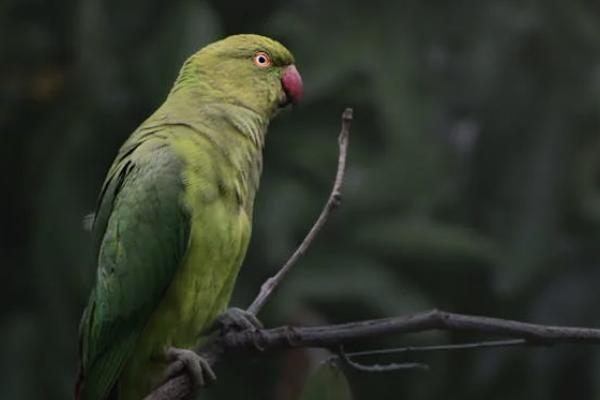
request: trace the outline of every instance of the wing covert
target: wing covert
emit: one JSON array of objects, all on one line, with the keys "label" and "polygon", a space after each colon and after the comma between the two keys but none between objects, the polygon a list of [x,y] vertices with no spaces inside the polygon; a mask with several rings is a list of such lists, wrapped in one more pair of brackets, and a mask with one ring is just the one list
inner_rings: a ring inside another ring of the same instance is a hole
[{"label": "wing covert", "polygon": [[149,140],[128,153],[125,157],[118,157],[110,171],[102,191],[93,227],[98,266],[95,286],[83,317],[81,328],[81,344],[84,400],[101,400],[108,396],[123,367],[134,348],[137,338],[168,287],[186,252],[189,238],[189,217],[181,202],[184,189],[181,177],[181,162],[164,143]]}]

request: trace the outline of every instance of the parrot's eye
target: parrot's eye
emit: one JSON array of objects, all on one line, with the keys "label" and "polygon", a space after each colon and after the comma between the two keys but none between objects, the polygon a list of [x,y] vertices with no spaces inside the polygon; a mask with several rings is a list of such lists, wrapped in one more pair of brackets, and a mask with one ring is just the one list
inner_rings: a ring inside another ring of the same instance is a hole
[{"label": "parrot's eye", "polygon": [[267,53],[263,52],[257,52],[254,56],[253,60],[255,65],[261,68],[265,68],[270,66],[272,65],[272,61],[270,57]]}]

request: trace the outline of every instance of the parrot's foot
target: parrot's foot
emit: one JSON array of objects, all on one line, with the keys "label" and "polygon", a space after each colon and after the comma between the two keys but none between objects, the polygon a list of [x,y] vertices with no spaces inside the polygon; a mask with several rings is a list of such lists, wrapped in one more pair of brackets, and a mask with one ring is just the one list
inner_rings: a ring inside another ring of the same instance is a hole
[{"label": "parrot's foot", "polygon": [[204,386],[217,380],[216,375],[207,360],[191,350],[171,347],[166,352],[166,358],[170,363],[165,371],[164,376],[165,381],[180,374],[183,370],[186,372],[195,386]]},{"label": "parrot's foot", "polygon": [[256,316],[242,309],[235,307],[233,307],[228,309],[218,317],[213,327],[213,330],[219,329],[222,331],[242,331],[250,329],[262,329],[263,327],[262,323],[258,320]]}]

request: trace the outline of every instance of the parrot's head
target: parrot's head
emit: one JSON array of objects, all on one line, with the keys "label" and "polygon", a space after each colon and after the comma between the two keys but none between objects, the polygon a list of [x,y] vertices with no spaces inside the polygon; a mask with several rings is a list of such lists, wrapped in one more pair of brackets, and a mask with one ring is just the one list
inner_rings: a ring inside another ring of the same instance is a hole
[{"label": "parrot's head", "polygon": [[228,37],[204,47],[187,60],[178,79],[180,85],[197,83],[202,90],[199,95],[243,106],[266,116],[271,116],[280,108],[292,103],[296,103],[301,99],[303,92],[302,79],[294,64],[294,58],[290,51],[277,41],[263,36],[252,34],[242,34]]}]

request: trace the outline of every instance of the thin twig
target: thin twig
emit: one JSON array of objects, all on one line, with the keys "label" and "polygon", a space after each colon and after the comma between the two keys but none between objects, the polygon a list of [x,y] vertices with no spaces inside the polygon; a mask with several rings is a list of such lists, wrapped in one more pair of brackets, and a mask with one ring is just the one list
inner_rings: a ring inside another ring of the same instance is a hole
[{"label": "thin twig", "polygon": [[348,138],[353,117],[353,110],[350,108],[346,108],[342,115],[342,122],[341,131],[339,137],[339,152],[337,172],[331,193],[320,215],[300,245],[288,260],[274,276],[267,279],[263,284],[259,293],[251,305],[247,309],[248,312],[255,315],[260,311],[272,294],[278,287],[287,274],[311,245],[315,238],[327,221],[331,213],[341,203],[341,190],[344,178],[347,153],[348,143]]},{"label": "thin twig", "polygon": [[347,353],[341,345],[337,354],[331,355],[320,363],[328,363],[336,361],[334,360],[340,359],[352,368],[356,369],[363,372],[388,372],[398,370],[415,369],[428,370],[429,366],[425,364],[413,362],[397,363],[367,365],[351,360],[351,358],[382,355],[387,355],[416,352],[446,351],[499,348],[521,346],[529,344],[526,339],[505,339],[507,340],[484,341],[454,344],[415,346],[408,346],[396,348],[379,349]]},{"label": "thin twig", "polygon": [[389,372],[401,370],[418,370],[425,371],[429,370],[429,366],[426,364],[413,362],[407,363],[391,363],[383,365],[377,364],[367,365],[351,360],[348,354],[344,351],[343,346],[340,346],[338,352],[338,357],[347,365],[352,368],[362,372],[376,373],[383,372]]},{"label": "thin twig", "polygon": [[[417,352],[446,351],[462,350],[500,348],[521,346],[529,344],[526,339],[505,339],[507,340],[484,341],[464,343],[454,344],[435,345],[413,346],[408,346],[396,348],[392,348],[380,349],[346,353],[349,358],[361,357],[381,355],[387,355]],[[329,361],[338,358],[338,355],[332,355],[325,361]]]},{"label": "thin twig", "polygon": [[[485,341],[451,344],[437,345],[407,346],[395,348],[388,348],[344,353],[346,357],[351,358],[375,356],[384,356],[393,355],[416,352],[449,351],[462,350],[502,348],[529,345],[526,339],[506,339],[505,340]],[[330,363],[341,358],[339,354],[333,354],[320,362],[323,363]],[[405,365],[406,363],[400,364],[389,364],[392,365]]]}]

